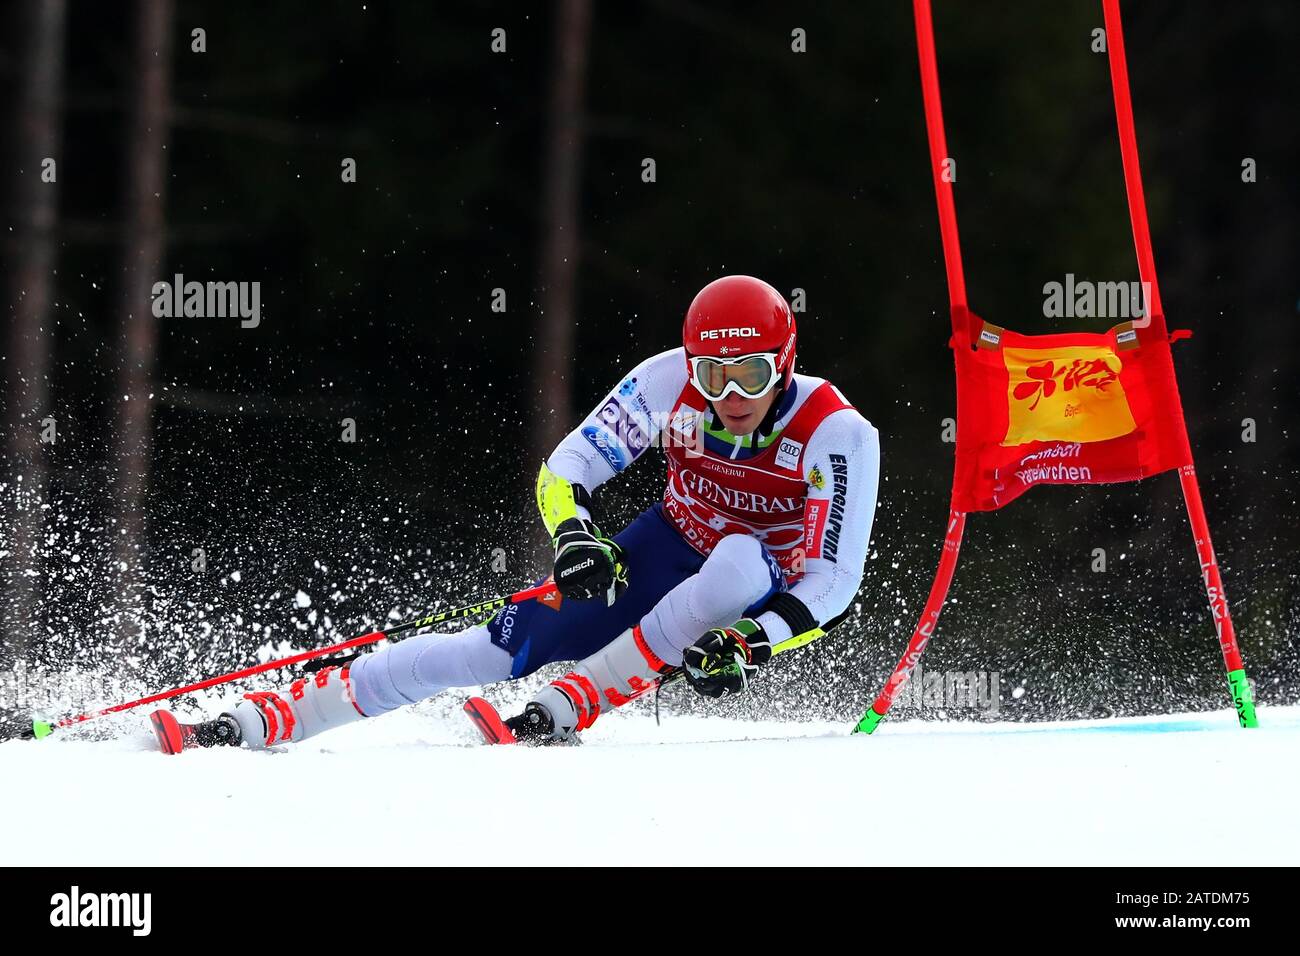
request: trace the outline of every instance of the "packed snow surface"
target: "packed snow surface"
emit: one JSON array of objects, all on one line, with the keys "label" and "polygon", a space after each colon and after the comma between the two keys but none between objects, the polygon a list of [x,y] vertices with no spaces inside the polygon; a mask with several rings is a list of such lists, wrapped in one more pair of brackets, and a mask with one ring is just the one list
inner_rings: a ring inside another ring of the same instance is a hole
[{"label": "packed snow surface", "polygon": [[67,736],[0,744],[0,819],[10,820],[3,862],[9,865],[484,864],[575,863],[596,864],[1056,864],[1293,865],[1300,861],[1300,814],[1294,813],[1300,780],[1300,707],[1262,708],[1259,729],[1241,730],[1231,712],[1042,724],[887,721],[871,736],[851,735],[843,724],[772,722],[665,716],[660,727],[645,712],[604,716],[577,748],[482,747],[464,717],[444,704],[436,714],[427,705],[355,724],[300,744],[265,752],[222,748],[166,756],[155,751],[141,714],[118,738],[96,741]]}]

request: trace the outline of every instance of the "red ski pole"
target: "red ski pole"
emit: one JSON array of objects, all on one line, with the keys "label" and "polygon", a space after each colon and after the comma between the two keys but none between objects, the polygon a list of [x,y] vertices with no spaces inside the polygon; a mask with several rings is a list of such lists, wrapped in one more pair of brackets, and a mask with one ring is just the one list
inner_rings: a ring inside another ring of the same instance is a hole
[{"label": "red ski pole", "polygon": [[75,716],[65,717],[53,723],[33,720],[30,727],[24,727],[16,736],[40,739],[61,728],[230,682],[380,641],[402,633],[420,629],[458,618],[477,616],[512,604],[535,599],[556,610],[562,598],[550,579],[540,584],[510,595],[431,614],[384,629],[375,631],[332,645],[307,651],[131,701]]}]

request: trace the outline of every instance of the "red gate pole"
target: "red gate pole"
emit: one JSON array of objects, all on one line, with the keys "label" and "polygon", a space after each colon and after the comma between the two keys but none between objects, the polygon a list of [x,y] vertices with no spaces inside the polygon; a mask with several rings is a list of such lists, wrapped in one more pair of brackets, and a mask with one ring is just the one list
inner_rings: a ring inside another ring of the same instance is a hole
[{"label": "red gate pole", "polygon": [[965,523],[965,514],[954,510],[950,514],[941,558],[928,599],[904,654],[880,693],[856,725],[853,732],[871,733],[885,716],[898,692],[906,685],[933,635],[955,571]]},{"label": "red gate pole", "polygon": [[[914,16],[932,176],[935,188],[949,294],[954,348],[968,348],[971,318],[968,310],[951,175],[943,120],[931,15],[930,0],[914,0]],[[966,515],[951,507],[940,561],[927,601],[904,654],[882,690],[857,723],[853,732],[871,733],[881,721],[918,664],[934,632],[956,568]]]},{"label": "red gate pole", "polygon": [[[1147,291],[1147,313],[1163,333],[1165,321],[1160,299],[1141,177],[1119,5],[1119,0],[1103,0],[1104,22],[1128,202],[1141,279]],[[1211,538],[1194,465],[1190,463],[1179,469],[1180,482],[1188,513],[1204,583],[1227,673],[1229,687],[1240,725],[1244,727],[1258,727],[1252,692],[1243,665]]]},{"label": "red gate pole", "polygon": [[1192,529],[1203,579],[1228,677],[1229,687],[1240,725],[1244,727],[1257,727],[1258,723],[1251,689],[1240,653],[1205,514],[1194,465],[1188,465],[1178,471]]}]

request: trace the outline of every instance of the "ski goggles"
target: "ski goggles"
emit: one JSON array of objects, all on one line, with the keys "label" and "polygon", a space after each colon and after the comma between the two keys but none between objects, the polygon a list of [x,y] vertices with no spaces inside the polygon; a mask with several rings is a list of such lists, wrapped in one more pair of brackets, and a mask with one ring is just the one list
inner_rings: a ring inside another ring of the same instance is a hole
[{"label": "ski goggles", "polygon": [[728,359],[705,356],[696,356],[689,359],[692,384],[703,396],[712,401],[720,400],[733,392],[750,399],[761,398],[773,389],[781,378],[776,365],[775,353],[764,352]]}]

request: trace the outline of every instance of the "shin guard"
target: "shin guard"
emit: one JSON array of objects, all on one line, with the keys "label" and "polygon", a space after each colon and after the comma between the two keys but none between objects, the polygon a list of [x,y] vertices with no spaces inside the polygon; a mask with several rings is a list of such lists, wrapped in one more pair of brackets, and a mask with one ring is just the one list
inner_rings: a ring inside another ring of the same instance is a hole
[{"label": "shin guard", "polygon": [[638,625],[624,632],[604,648],[575,665],[572,670],[543,689],[533,700],[550,713],[554,722],[553,738],[563,739],[592,725],[603,708],[621,706],[654,687],[656,679],[673,670],[649,648]]},{"label": "shin guard", "polygon": [[349,667],[328,667],[297,680],[285,691],[266,691],[249,693],[229,714],[239,723],[243,740],[250,748],[263,749],[284,742],[298,742],[321,732],[365,717],[356,704],[349,677]]}]

